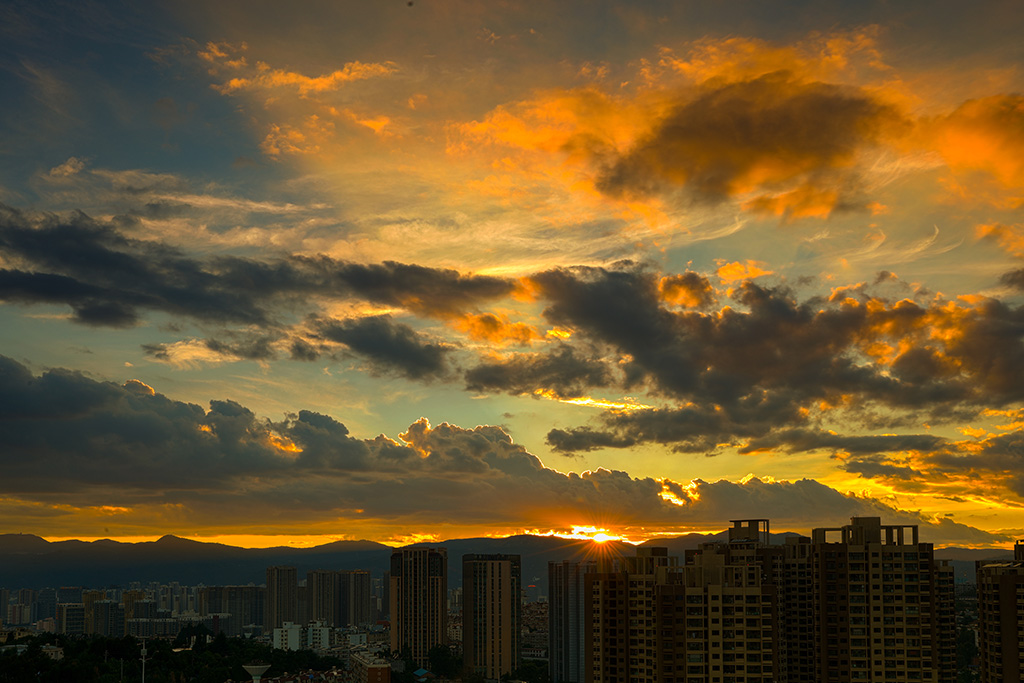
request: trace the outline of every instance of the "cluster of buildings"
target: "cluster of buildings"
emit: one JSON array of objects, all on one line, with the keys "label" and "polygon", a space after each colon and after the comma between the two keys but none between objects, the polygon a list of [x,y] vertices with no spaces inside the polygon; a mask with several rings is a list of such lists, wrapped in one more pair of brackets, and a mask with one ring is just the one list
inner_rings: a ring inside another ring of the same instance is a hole
[{"label": "cluster of buildings", "polygon": [[[953,569],[947,561],[935,559],[932,544],[919,542],[917,525],[883,525],[878,517],[857,517],[844,527],[814,529],[810,537],[788,535],[781,544],[772,540],[767,519],[734,520],[726,541],[705,543],[678,559],[660,547],[638,547],[634,556],[622,556],[597,543],[589,557],[548,563],[547,601],[526,602],[519,554],[463,554],[461,587],[450,589],[446,548],[417,547],[394,550],[383,578],[366,571],[313,570],[300,583],[295,567],[268,567],[265,586],[132,585],[129,589],[88,590],[69,588],[0,592],[6,624],[33,623],[37,629],[71,634],[175,636],[184,625],[203,623],[213,632],[260,637],[281,649],[311,649],[340,656],[348,663],[346,680],[384,682],[401,660],[427,669],[438,646],[463,659],[463,669],[496,681],[520,668],[525,659],[546,660],[552,683],[855,683],[859,681],[952,683],[957,680]],[[1018,542],[1013,561],[978,563],[978,638],[982,682],[1024,681],[1024,542]]]},{"label": "cluster of buildings", "polygon": [[[957,676],[953,569],[947,561],[935,560],[932,544],[919,542],[917,525],[883,525],[879,518],[865,517],[843,527],[814,529],[811,537],[788,536],[783,543],[772,543],[767,519],[735,520],[725,542],[707,543],[685,553],[682,563],[664,548],[640,547],[632,557],[597,554],[592,560],[549,562],[547,658],[552,682],[559,683],[740,683],[896,681],[954,682]],[[467,669],[497,680],[521,664],[523,637],[519,556],[463,556],[462,653]],[[390,584],[392,651],[407,650],[418,664],[425,664],[431,647],[447,643],[445,596],[447,558],[443,548],[396,549],[392,557]],[[1013,589],[1024,614],[1024,562],[1020,562]]]},{"label": "cluster of buildings", "polygon": [[[224,633],[229,636],[263,637],[269,640],[274,630],[288,624],[310,624],[322,630],[313,632],[315,639],[323,635],[323,629],[331,629],[333,641],[340,640],[333,630],[360,626],[365,633],[384,630],[372,627],[383,617],[380,607],[380,578],[372,582],[369,571],[336,571],[316,570],[309,572],[303,585],[297,584],[295,567],[272,567],[267,570],[267,585],[195,586],[133,583],[130,588],[87,589],[76,587],[22,589],[12,593],[0,588],[0,623],[7,627],[31,627],[36,631],[76,635],[156,637],[175,637],[184,627],[201,624],[214,633]],[[307,648],[310,644],[304,637],[300,645]],[[290,642],[297,643],[293,633]]]},{"label": "cluster of buildings", "polygon": [[[519,555],[493,554],[467,554],[462,557],[463,583],[461,593],[461,643],[464,669],[481,674],[487,679],[496,680],[518,669],[521,663],[522,599],[521,559]],[[445,548],[407,548],[394,551],[391,558],[389,581],[391,650],[409,658],[421,667],[430,665],[430,650],[437,646],[449,647],[448,560]]]},{"label": "cluster of buildings", "polygon": [[978,606],[978,634],[982,680],[985,683],[1006,683],[1024,681],[1024,542],[1015,542],[1013,562],[977,562],[976,567]]},{"label": "cluster of buildings", "polygon": [[[0,588],[0,604],[6,609],[0,616],[5,626],[31,626],[37,631],[77,635],[97,635],[111,637],[169,635],[173,638],[185,624],[205,621],[216,624],[217,615],[212,612],[200,612],[205,593],[218,589],[207,587],[185,587],[175,583],[170,585],[153,584],[144,588],[137,583],[128,589],[115,588],[92,590],[76,587],[21,589],[14,595]],[[258,589],[250,586],[238,588],[251,592]]]},{"label": "cluster of buildings", "polygon": [[783,545],[770,542],[768,519],[734,520],[727,542],[708,543],[687,552],[681,565],[662,548],[638,548],[636,557],[602,558],[592,562],[552,563],[550,570],[550,671],[554,682],[768,683],[791,682],[921,681],[950,682],[956,681],[953,571],[946,561],[935,561],[931,544],[919,543],[917,526],[883,526],[878,518],[855,518],[845,527],[815,529],[811,537],[787,537]]}]

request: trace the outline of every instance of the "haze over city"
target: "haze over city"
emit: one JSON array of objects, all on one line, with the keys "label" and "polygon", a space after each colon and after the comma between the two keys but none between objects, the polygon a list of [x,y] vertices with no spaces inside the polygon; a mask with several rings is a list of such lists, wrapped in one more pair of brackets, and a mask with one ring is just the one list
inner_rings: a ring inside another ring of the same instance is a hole
[{"label": "haze over city", "polygon": [[772,530],[803,532],[868,516],[920,528],[921,540],[939,545],[1006,548],[1024,532],[1024,298],[1024,133],[1023,12],[1012,2],[555,2],[383,1],[371,2],[4,3],[0,10],[0,439],[0,531],[61,539],[153,540],[166,534],[254,547],[366,539],[389,544],[529,533],[637,541],[724,529],[731,518],[771,518]]}]

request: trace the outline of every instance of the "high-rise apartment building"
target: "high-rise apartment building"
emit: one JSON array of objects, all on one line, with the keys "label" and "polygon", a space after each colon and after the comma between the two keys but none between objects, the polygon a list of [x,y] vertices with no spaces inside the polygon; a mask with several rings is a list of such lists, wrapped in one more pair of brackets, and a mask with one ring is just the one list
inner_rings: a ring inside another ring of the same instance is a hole
[{"label": "high-rise apartment building", "polygon": [[785,636],[781,617],[782,575],[785,564],[783,547],[770,545],[768,519],[734,520],[727,543],[705,543],[698,549],[687,551],[684,566],[663,570],[655,585],[655,619],[658,635],[657,655],[658,673],[653,679],[670,683],[689,683],[697,681],[729,681],[735,683],[772,683],[783,679],[782,671],[786,668],[781,645]]},{"label": "high-rise apartment building", "polygon": [[55,588],[44,588],[36,592],[33,611],[33,621],[56,617],[57,593]]},{"label": "high-rise apartment building", "polygon": [[322,621],[330,626],[339,627],[371,623],[373,619],[371,600],[371,578],[368,570],[337,571],[320,569],[307,572],[306,589],[309,621]]},{"label": "high-rise apartment building", "polygon": [[670,558],[665,547],[638,547],[636,557],[599,560],[598,571],[584,575],[584,606],[585,640],[584,658],[585,680],[589,683],[626,683],[657,680],[657,631],[654,616],[654,592],[659,573],[676,564],[676,558]]},{"label": "high-rise apartment building", "polygon": [[548,563],[549,624],[548,641],[549,672],[552,683],[582,683],[585,677],[584,634],[584,575],[598,570],[594,561],[579,562],[564,561]]},{"label": "high-rise apartment building", "polygon": [[955,618],[953,606],[953,569],[947,562],[935,561],[932,544],[919,542],[917,525],[882,525],[878,517],[856,517],[842,528],[819,528],[812,531],[816,680],[826,683],[856,681],[913,680],[943,683],[955,681]]},{"label": "high-rise apartment building", "polygon": [[125,614],[123,605],[118,601],[106,599],[94,601],[92,605],[90,633],[111,638],[122,638],[125,634]]},{"label": "high-rise apartment building", "polygon": [[266,594],[264,628],[267,633],[273,629],[282,627],[285,622],[298,622],[298,596],[297,571],[295,567],[289,566],[274,566],[268,568],[266,572]]},{"label": "high-rise apartment building", "polygon": [[976,562],[979,616],[978,622],[982,683],[1018,682],[1024,679],[1024,604],[1024,541],[1019,541],[1015,545],[1013,562]]},{"label": "high-rise apartment building", "polygon": [[498,680],[519,668],[521,664],[522,585],[521,578],[521,560],[519,555],[487,554],[468,554],[463,556],[463,658],[466,669],[483,675],[485,679]]},{"label": "high-rise apartment building", "polygon": [[90,635],[99,633],[97,626],[95,617],[94,604],[99,601],[106,600],[107,596],[106,592],[101,590],[88,590],[82,592],[82,600],[85,610],[85,633]]},{"label": "high-rise apartment building", "polygon": [[339,581],[338,572],[332,570],[316,569],[308,572],[306,576],[306,592],[309,620],[314,621],[321,621],[333,627],[342,626],[339,607]]},{"label": "high-rise apartment building", "polygon": [[447,554],[446,548],[402,548],[394,551],[391,556],[390,579],[391,649],[402,653],[407,649],[418,666],[425,666],[429,663],[428,652],[435,645],[447,643]]},{"label": "high-rise apartment building", "polygon": [[371,601],[372,585],[370,572],[366,570],[339,571],[340,605],[340,610],[343,622],[342,626],[371,624],[374,620],[374,616]]},{"label": "high-rise apartment building", "polygon": [[[908,681],[952,682],[956,678],[952,567],[934,559],[931,544],[919,542],[917,526],[883,526],[879,518],[852,518],[850,526],[814,530],[812,537],[788,537],[783,545],[771,543],[768,519],[734,520],[726,542],[708,543],[686,553],[684,564],[676,567],[661,549],[638,549],[638,558],[622,558],[616,571],[601,571],[585,578],[586,609],[584,618],[585,680],[603,683],[654,681],[661,683],[855,683],[859,681]],[[1021,603],[1024,610],[1024,560],[1020,564]],[[1008,598],[992,596],[988,604],[997,605]],[[991,626],[988,633],[999,634],[999,626]]]},{"label": "high-rise apartment building", "polygon": [[247,626],[262,625],[265,615],[266,589],[259,586],[211,586],[200,588],[197,595],[198,605],[197,610],[200,616],[219,615],[227,615],[219,621],[219,627],[229,636],[242,636]]},{"label": "high-rise apartment building", "polygon": [[85,633],[86,610],[84,603],[70,603],[63,602],[58,603],[57,620],[56,628],[58,633],[73,635],[81,635]]}]

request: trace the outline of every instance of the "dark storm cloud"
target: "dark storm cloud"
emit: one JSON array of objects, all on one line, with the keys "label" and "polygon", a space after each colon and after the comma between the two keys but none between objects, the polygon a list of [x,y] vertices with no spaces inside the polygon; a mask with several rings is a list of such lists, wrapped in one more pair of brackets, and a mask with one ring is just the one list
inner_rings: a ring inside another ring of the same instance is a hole
[{"label": "dark storm cloud", "polygon": [[474,275],[468,276],[451,269],[436,269],[416,265],[387,262],[379,264],[361,264],[330,262],[334,277],[353,293],[370,301],[403,306],[423,315],[444,317],[471,309],[483,302],[511,295],[515,283],[502,278]]},{"label": "dark storm cloud", "polygon": [[547,441],[554,449],[565,453],[609,447],[627,447],[648,442],[667,445],[680,452],[703,452],[710,455],[718,451],[718,445],[739,438],[763,437],[780,425],[800,424],[806,420],[798,404],[784,396],[761,394],[735,403],[726,410],[709,403],[692,403],[684,407],[667,409],[652,409],[607,413],[603,419],[603,431],[585,427],[567,430],[555,429],[548,432]]},{"label": "dark storm cloud", "polygon": [[772,188],[796,182],[814,184],[827,177],[829,172],[849,166],[857,149],[877,139],[883,126],[896,122],[897,114],[862,90],[817,82],[801,82],[788,72],[775,72],[753,80],[709,87],[694,100],[682,103],[661,122],[650,137],[609,165],[598,182],[599,189],[611,194],[650,194],[674,187],[685,187],[694,197],[706,201],[718,201],[758,186]]},{"label": "dark storm cloud", "polygon": [[863,457],[844,461],[841,466],[845,471],[859,475],[865,478],[874,478],[897,479],[907,481],[924,478],[923,473],[908,466],[895,465],[884,461],[884,459],[877,457]]},{"label": "dark storm cloud", "polygon": [[465,372],[466,388],[471,391],[498,391],[513,394],[532,394],[540,390],[550,391],[560,398],[570,398],[584,396],[593,388],[610,386],[613,375],[605,363],[579,354],[571,346],[561,345],[554,351],[542,353],[518,353],[490,362],[484,362]]},{"label": "dark storm cloud", "polygon": [[0,437],[6,445],[0,458],[5,474],[0,487],[9,492],[31,490],[58,491],[82,485],[134,488],[218,490],[230,486],[235,477],[286,476],[309,469],[324,468],[339,470],[365,469],[369,448],[366,442],[350,438],[345,427],[331,418],[306,411],[274,425],[235,401],[211,400],[209,409],[168,399],[135,379],[121,385],[95,381],[75,371],[52,369],[36,377],[23,365],[0,356]]},{"label": "dark storm cloud", "polygon": [[401,374],[411,379],[420,379],[442,375],[446,370],[446,359],[449,349],[439,344],[428,341],[408,325],[396,322],[388,314],[347,320],[315,320],[311,326],[323,339],[343,344],[356,354],[367,359],[379,371]]},{"label": "dark storm cloud", "polygon": [[764,516],[766,510],[774,511],[771,521],[774,529],[800,527],[800,520],[810,520],[812,527],[839,526],[851,517],[880,516],[884,524],[919,525],[923,541],[955,543],[983,543],[1010,539],[1006,535],[987,532],[949,519],[935,520],[915,512],[898,510],[873,498],[843,494],[813,479],[803,479],[790,482],[771,482],[753,478],[738,482],[722,480],[714,482],[695,481],[699,484],[694,497],[688,489],[676,487],[673,493],[685,501],[694,499],[710,515],[722,518],[756,518]]},{"label": "dark storm cloud", "polygon": [[[55,302],[62,298],[77,311],[84,307],[85,314],[78,313],[80,321],[98,324],[107,318],[117,325],[123,325],[136,319],[140,308],[190,316],[201,320],[264,324],[269,316],[248,293],[225,287],[215,273],[204,270],[201,263],[168,246],[126,238],[109,225],[98,222],[79,212],[63,219],[52,215],[33,221],[14,209],[0,206],[0,253],[25,265],[21,271],[36,277],[35,281],[24,277],[17,284],[8,280],[0,291],[0,299]],[[59,281],[60,293],[55,292],[56,277]],[[120,311],[119,315],[111,316],[110,311]]]},{"label": "dark storm cloud", "polygon": [[67,216],[30,216],[0,204],[0,251],[10,266],[0,272],[0,299],[22,303],[65,303],[73,308],[76,321],[94,325],[124,326],[136,323],[147,309],[185,316],[204,322],[274,326],[299,308],[310,309],[310,299],[361,299],[381,304],[405,307],[421,315],[446,317],[511,293],[514,283],[503,279],[460,274],[456,271],[390,262],[378,264],[356,264],[323,257],[287,257],[267,262],[235,257],[194,258],[162,243],[127,238],[110,224],[97,221],[80,212]]},{"label": "dark storm cloud", "polygon": [[315,346],[304,340],[298,339],[292,341],[289,348],[290,356],[291,360],[312,361],[317,360],[326,349],[324,345]]},{"label": "dark storm cloud", "polygon": [[[611,346],[615,352],[632,360],[622,368],[639,376],[656,392],[686,403],[682,408],[605,414],[600,428],[559,429],[549,433],[549,444],[564,452],[651,442],[669,444],[682,450],[712,450],[714,445],[742,439],[760,439],[806,422],[810,408],[843,406],[849,417],[861,417],[865,425],[886,423],[912,412],[937,423],[976,415],[983,407],[1005,405],[1024,398],[1024,311],[990,298],[969,304],[934,301],[922,306],[909,300],[889,301],[873,297],[798,300],[789,289],[744,282],[731,292],[736,305],[712,312],[667,310],[659,299],[657,277],[636,265],[624,264],[616,269],[584,268],[551,270],[531,277],[549,306],[543,312],[551,323],[570,328],[594,344]],[[807,432],[772,437],[781,448],[812,447]]]},{"label": "dark storm cloud", "polygon": [[[206,339],[198,342],[206,349],[227,359],[235,359],[240,358],[259,361],[272,360],[278,358],[273,346],[277,340],[276,336],[256,335],[233,335],[240,338],[229,341],[225,341],[214,339]],[[141,348],[145,354],[161,361],[172,363],[176,361],[173,345],[160,343],[153,344],[143,344]]]},{"label": "dark storm cloud", "polygon": [[136,379],[121,385],[95,381],[77,372],[55,368],[36,376],[18,362],[0,356],[0,460],[2,492],[46,507],[54,499],[62,505],[95,505],[99,493],[104,505],[173,510],[174,524],[250,524],[255,505],[268,520],[282,515],[294,523],[335,522],[340,514],[353,518],[384,519],[393,524],[445,524],[540,528],[597,521],[612,513],[619,527],[670,528],[723,523],[732,516],[762,516],[765,509],[783,510],[785,516],[772,522],[800,528],[843,523],[851,516],[873,515],[925,525],[924,533],[973,534],[992,540],[1000,539],[963,525],[939,527],[919,515],[899,511],[872,499],[845,495],[811,480],[775,483],[752,479],[741,483],[696,481],[688,485],[608,470],[564,474],[548,468],[500,428],[486,425],[469,430],[445,423],[432,428],[423,418],[411,425],[398,442],[381,435],[373,439],[355,439],[344,424],[330,416],[303,409],[277,423],[256,417],[250,409],[232,400],[211,400],[208,409],[169,399]]},{"label": "dark storm cloud", "polygon": [[257,335],[235,341],[225,341],[214,339],[208,339],[203,342],[206,347],[212,351],[227,356],[231,356],[253,360],[271,360],[277,357],[272,345],[277,339],[272,337]]},{"label": "dark storm cloud", "polygon": [[[105,481],[113,486],[174,488],[182,486],[220,487],[220,478],[251,469],[269,471],[281,468],[255,438],[238,438],[240,433],[256,426],[253,414],[234,403],[214,402],[208,412],[195,405],[171,401],[138,383],[123,387],[109,383],[96,382],[78,373],[59,369],[34,377],[24,366],[0,357],[0,437],[3,441],[3,488],[8,492],[22,490],[63,490],[83,484],[97,485]],[[226,440],[211,434],[232,435]]]},{"label": "dark storm cloud", "polygon": [[1018,269],[1005,273],[1001,278],[1002,283],[1020,290],[1024,290],[1024,269]]},{"label": "dark storm cloud", "polygon": [[67,276],[5,269],[0,269],[0,298],[7,301],[28,304],[40,303],[67,304],[73,309],[72,320],[83,324],[112,327],[128,327],[137,323],[138,317],[133,306],[117,299],[120,293],[98,287],[94,287]]},{"label": "dark storm cloud", "polygon": [[[604,415],[599,424],[551,431],[549,442],[561,452],[656,442],[684,451],[715,452],[721,443],[758,448],[769,442],[789,451],[809,441],[772,435],[805,426],[835,408],[867,428],[896,424],[910,414],[937,423],[968,419],[984,407],[1000,407],[1024,398],[1024,310],[993,299],[916,301],[871,295],[872,285],[837,289],[834,297],[800,300],[789,288],[743,282],[730,290],[731,305],[717,308],[708,277],[696,273],[662,274],[628,261],[612,267],[559,268],[529,276],[523,284],[543,305],[546,321],[574,333],[553,350],[477,360],[463,376],[468,390],[519,394],[549,391],[561,398],[583,395],[596,388],[646,392],[677,406]],[[335,320],[319,317],[322,306],[335,301],[363,301],[457,324],[481,305],[509,297],[518,285],[510,280],[400,263],[356,264],[321,256],[258,260],[235,257],[193,258],[164,244],[133,239],[83,214],[32,217],[4,207],[0,211],[0,298],[10,302],[68,304],[77,323],[122,327],[138,323],[151,310],[217,325],[202,344],[211,355],[269,361],[284,353],[303,361],[337,353],[341,344],[375,370],[423,380],[456,378],[449,369],[456,350],[389,316]],[[145,351],[170,362],[175,345],[153,343]]]},{"label": "dark storm cloud", "polygon": [[748,311],[726,309],[715,315],[692,311],[672,312],[661,306],[656,276],[637,267],[611,270],[594,268],[562,269],[541,273],[533,278],[550,304],[543,314],[554,324],[575,328],[596,341],[606,343],[632,358],[631,365],[643,372],[656,387],[667,394],[682,398],[697,397],[721,405],[738,403],[768,388],[816,397],[870,380],[870,375],[841,355],[862,322],[831,311],[819,318],[814,303],[798,304],[785,289],[764,289],[748,282],[737,290],[736,298]]},{"label": "dark storm cloud", "polygon": [[[878,479],[903,491],[929,493],[946,496],[989,496],[995,499],[1005,499],[1009,496],[1024,497],[1024,431],[1013,428],[1019,425],[1021,415],[1010,413],[1012,424],[996,429],[1011,429],[1000,433],[983,433],[962,441],[934,438],[924,435],[911,436],[887,435],[875,437],[844,437],[835,435],[825,447],[836,450],[840,468],[868,479]],[[851,442],[860,444],[860,448],[850,447]]]},{"label": "dark storm cloud", "polygon": [[856,455],[898,451],[935,451],[947,445],[947,439],[926,434],[843,435],[821,430],[803,429],[783,429],[766,436],[750,440],[739,452],[748,453],[760,450],[786,450],[794,452],[801,452],[822,449]]},{"label": "dark storm cloud", "polygon": [[683,394],[696,388],[698,378],[693,357],[696,350],[681,342],[677,317],[660,305],[657,279],[639,266],[627,263],[616,269],[590,268],[561,268],[534,275],[532,279],[549,305],[544,312],[545,317],[555,325],[564,325],[580,330],[593,339],[610,344],[633,356],[635,365],[648,372],[653,368],[659,368],[659,383],[669,390]]}]

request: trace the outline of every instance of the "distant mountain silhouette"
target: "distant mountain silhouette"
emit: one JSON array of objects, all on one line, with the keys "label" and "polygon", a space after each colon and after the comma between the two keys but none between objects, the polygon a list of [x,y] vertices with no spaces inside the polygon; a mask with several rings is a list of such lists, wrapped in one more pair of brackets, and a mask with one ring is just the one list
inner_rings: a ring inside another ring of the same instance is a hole
[{"label": "distant mountain silhouette", "polygon": [[[167,535],[153,542],[126,543],[109,540],[86,542],[75,540],[52,542],[30,534],[0,534],[0,587],[14,588],[127,586],[131,582],[177,582],[187,585],[240,585],[265,583],[265,568],[274,565],[296,565],[300,581],[310,569],[369,570],[376,576],[388,570],[391,547],[371,541],[338,541],[310,548],[277,547],[261,549],[248,549]],[[616,540],[601,544],[552,536],[519,535],[502,538],[454,539],[438,543],[419,543],[409,547],[445,546],[449,557],[449,586],[461,586],[461,559],[463,554],[518,554],[522,556],[523,583],[546,595],[547,562],[595,558],[600,554],[633,556],[636,547]],[[1010,559],[1010,551],[950,548],[936,551],[936,556],[953,560],[958,582],[973,581],[975,559]],[[726,540],[727,532],[712,534],[689,534],[672,538],[660,538],[645,542],[642,547],[667,546],[670,555],[682,558],[685,551],[706,542]],[[772,541],[781,544],[790,533],[772,534]]]}]

